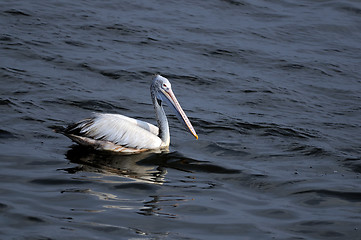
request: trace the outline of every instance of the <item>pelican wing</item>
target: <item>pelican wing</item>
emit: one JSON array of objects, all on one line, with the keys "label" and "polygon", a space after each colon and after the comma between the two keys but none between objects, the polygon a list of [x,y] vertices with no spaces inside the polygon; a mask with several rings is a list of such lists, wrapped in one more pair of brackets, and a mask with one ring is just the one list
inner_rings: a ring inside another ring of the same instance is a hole
[{"label": "pelican wing", "polygon": [[120,146],[138,149],[153,149],[161,147],[162,142],[158,135],[159,130],[158,127],[148,123],[121,115],[117,114],[105,114],[95,113],[93,117],[79,122],[65,130],[65,133],[77,135],[97,140],[107,141]]}]

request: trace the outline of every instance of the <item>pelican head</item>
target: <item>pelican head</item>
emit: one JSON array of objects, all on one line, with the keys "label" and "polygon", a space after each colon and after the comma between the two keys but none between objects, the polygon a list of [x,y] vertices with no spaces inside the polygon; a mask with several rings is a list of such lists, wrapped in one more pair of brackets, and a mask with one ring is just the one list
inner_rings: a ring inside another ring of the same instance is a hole
[{"label": "pelican head", "polygon": [[174,94],[171,87],[171,84],[167,78],[163,77],[160,75],[156,75],[151,86],[151,90],[154,95],[156,99],[157,104],[161,107],[162,106],[162,102],[166,102],[167,106],[171,107],[175,113],[180,122],[182,122],[186,128],[190,131],[195,138],[198,139],[198,136],[195,131],[191,123],[181,107]]}]

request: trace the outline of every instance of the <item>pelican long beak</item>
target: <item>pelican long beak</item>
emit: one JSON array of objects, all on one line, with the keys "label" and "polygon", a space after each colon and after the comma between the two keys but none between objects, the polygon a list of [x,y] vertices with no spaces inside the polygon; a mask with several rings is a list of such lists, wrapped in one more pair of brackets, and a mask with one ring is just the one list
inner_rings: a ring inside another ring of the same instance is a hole
[{"label": "pelican long beak", "polygon": [[198,138],[198,136],[195,131],[191,123],[183,110],[180,105],[171,89],[165,90],[161,89],[161,92],[164,97],[164,99],[167,103],[167,105],[171,107],[174,111],[176,115],[180,122],[182,122],[186,127],[192,134],[197,140]]}]

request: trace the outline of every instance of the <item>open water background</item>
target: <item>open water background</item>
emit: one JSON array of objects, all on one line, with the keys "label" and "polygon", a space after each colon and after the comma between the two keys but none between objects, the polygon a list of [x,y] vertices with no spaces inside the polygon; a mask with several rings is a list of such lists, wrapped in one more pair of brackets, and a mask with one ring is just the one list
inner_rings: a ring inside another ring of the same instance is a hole
[{"label": "open water background", "polygon": [[[0,239],[361,239],[361,4],[352,0],[295,1],[285,0],[136,1],[0,1]],[[160,73],[170,79],[175,93],[199,135],[198,141],[184,131],[173,115],[169,114],[172,140],[171,153],[123,156],[94,152],[74,146],[69,139],[53,131],[54,126],[63,126],[86,117],[93,111],[118,113],[155,123],[149,92],[150,82],[154,73]]]}]

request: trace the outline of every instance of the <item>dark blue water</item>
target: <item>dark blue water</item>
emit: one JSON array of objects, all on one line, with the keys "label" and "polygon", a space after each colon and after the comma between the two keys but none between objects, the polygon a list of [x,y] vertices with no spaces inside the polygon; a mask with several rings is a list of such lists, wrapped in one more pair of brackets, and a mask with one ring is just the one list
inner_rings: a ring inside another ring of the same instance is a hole
[{"label": "dark blue water", "polygon": [[[85,1],[4,1],[0,3],[0,232],[0,239],[281,239],[360,239],[361,219],[361,59],[361,4],[357,1],[215,1]],[[175,94],[199,135],[198,142],[186,132],[170,112],[171,149],[169,153],[124,156],[93,151],[79,147],[53,129],[87,117],[93,112],[117,113],[155,123],[149,88],[154,73],[160,73],[171,81]]]}]

